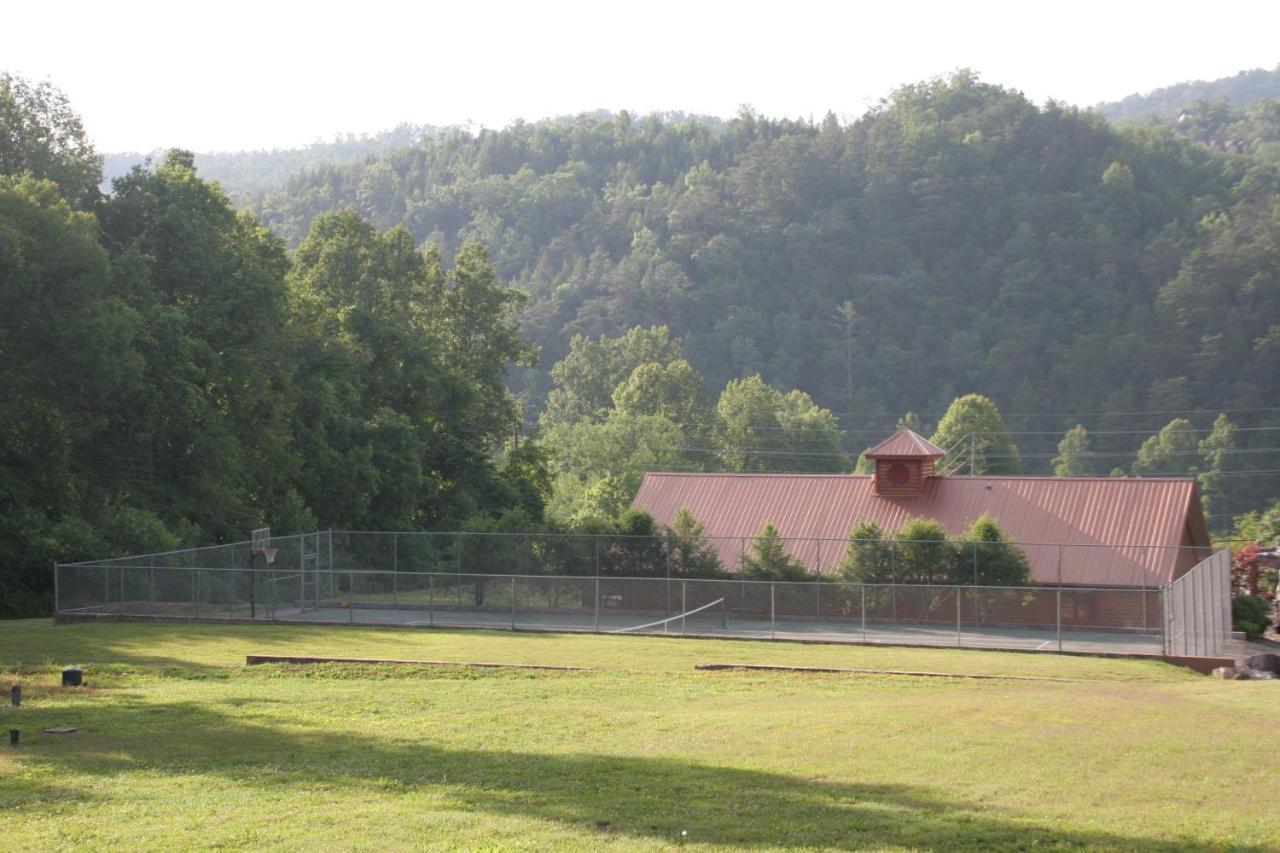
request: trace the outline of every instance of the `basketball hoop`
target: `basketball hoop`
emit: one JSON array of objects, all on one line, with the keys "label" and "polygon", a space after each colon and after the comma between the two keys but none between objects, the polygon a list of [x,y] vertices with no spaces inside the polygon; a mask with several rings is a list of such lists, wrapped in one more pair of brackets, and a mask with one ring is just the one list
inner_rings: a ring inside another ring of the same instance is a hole
[{"label": "basketball hoop", "polygon": [[278,549],[274,547],[264,547],[261,551],[265,558],[267,564],[273,564]]}]

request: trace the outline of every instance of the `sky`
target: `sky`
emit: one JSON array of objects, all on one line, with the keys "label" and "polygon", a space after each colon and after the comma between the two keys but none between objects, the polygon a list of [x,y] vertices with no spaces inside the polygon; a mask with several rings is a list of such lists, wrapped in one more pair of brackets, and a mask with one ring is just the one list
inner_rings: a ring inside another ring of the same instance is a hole
[{"label": "sky", "polygon": [[1250,68],[1280,66],[1280,2],[1124,2],[1040,2],[770,3],[648,0],[642,3],[572,2],[290,2],[228,0],[214,4],[65,0],[61,3],[15,2],[6,9],[0,36],[0,69],[36,80],[48,79],[67,93],[100,152],[118,152],[180,147],[201,151],[294,147],[348,133],[372,133],[404,123],[500,128],[519,118],[531,120],[598,109],[732,115],[745,104],[770,117],[856,118],[900,85],[971,67],[985,80],[1019,90],[1038,103],[1050,98],[1086,106],[1190,79],[1212,79]]}]

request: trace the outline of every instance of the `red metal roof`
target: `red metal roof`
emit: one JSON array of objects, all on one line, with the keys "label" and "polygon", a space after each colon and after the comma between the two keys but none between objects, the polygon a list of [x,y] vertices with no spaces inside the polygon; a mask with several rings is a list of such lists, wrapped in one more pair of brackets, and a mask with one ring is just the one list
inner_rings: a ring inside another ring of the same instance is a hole
[{"label": "red metal roof", "polygon": [[862,475],[801,475],[650,473],[645,478],[633,503],[669,526],[680,509],[686,506],[711,537],[728,537],[717,542],[723,565],[734,571],[749,540],[770,522],[790,541],[787,548],[813,570],[829,574],[840,560],[850,528],[874,520],[889,536],[912,516],[937,520],[954,536],[963,533],[976,517],[986,512],[995,517],[1007,539],[1023,544],[1036,582],[1087,585],[1159,586],[1167,583],[1208,554],[1210,542],[1193,479],[1067,478],[1004,476],[927,478],[921,495],[905,497],[875,495],[872,476]]},{"label": "red metal roof", "polygon": [[940,458],[946,456],[946,452],[908,428],[902,428],[863,454],[869,459],[888,458]]}]

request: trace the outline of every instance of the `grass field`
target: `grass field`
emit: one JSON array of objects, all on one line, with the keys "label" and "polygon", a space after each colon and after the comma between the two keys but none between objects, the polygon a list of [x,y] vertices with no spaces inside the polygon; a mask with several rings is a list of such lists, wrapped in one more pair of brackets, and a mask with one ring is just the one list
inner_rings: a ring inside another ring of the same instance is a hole
[{"label": "grass field", "polygon": [[[575,849],[620,848],[955,848],[1276,849],[1280,833],[1265,801],[1276,779],[1269,740],[1280,683],[1213,681],[1160,663],[974,651],[818,646],[722,641],[334,627],[107,624],[57,626],[30,620],[0,624],[0,683],[24,683],[25,706],[0,710],[0,729],[21,728],[22,746],[0,753],[0,844],[7,850],[66,848]],[[594,671],[558,672],[346,665],[244,667],[245,653],[266,652],[582,665]],[[697,662],[742,662],[1053,676],[1078,682],[986,681],[885,676],[693,671]],[[57,688],[57,669],[70,662],[86,666],[87,689]],[[78,725],[75,735],[43,735],[40,728]]]}]

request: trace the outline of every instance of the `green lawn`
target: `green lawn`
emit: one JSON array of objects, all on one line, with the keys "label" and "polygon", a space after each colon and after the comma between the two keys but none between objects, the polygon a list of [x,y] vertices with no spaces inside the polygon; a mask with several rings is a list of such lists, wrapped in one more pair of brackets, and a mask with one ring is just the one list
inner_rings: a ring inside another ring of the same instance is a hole
[{"label": "green lawn", "polygon": [[[4,849],[221,847],[370,849],[438,847],[467,849],[646,848],[692,847],[889,848],[1093,847],[1118,849],[1277,848],[1280,831],[1264,802],[1275,776],[1269,743],[1280,683],[1212,681],[1159,663],[1008,653],[777,644],[723,641],[334,627],[107,624],[58,626],[34,621],[0,623],[0,669],[26,686],[24,708],[0,710],[2,729],[22,728],[22,747],[0,753],[0,839]],[[597,671],[567,673],[422,667],[242,666],[248,651],[585,665]],[[1080,678],[1074,683],[692,671],[702,661],[800,664]],[[86,666],[87,689],[59,689],[56,670],[68,662]],[[53,737],[38,731],[52,725],[78,725],[77,734]]]}]

